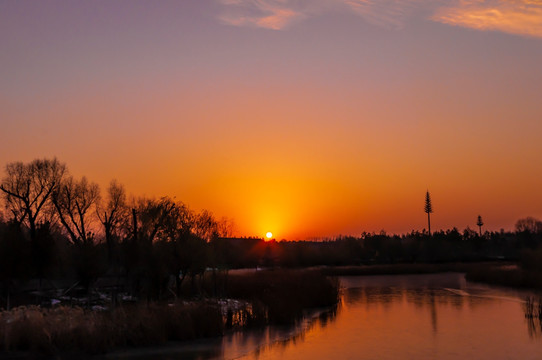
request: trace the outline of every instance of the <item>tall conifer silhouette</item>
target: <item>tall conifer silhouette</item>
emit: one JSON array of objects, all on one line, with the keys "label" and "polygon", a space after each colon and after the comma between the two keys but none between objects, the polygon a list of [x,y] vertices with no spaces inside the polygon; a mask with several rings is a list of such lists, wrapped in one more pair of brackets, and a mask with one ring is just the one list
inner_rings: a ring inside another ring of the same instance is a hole
[{"label": "tall conifer silhouette", "polygon": [[482,220],[482,219],[481,215],[478,215],[477,221],[477,225],[479,228],[479,233],[481,237],[482,235],[482,227],[484,224]]},{"label": "tall conifer silhouette", "polygon": [[430,195],[430,194],[427,190],[425,200],[425,205],[424,210],[426,214],[427,212],[428,218],[428,232],[431,237],[430,215],[432,213],[433,213],[432,205]]}]

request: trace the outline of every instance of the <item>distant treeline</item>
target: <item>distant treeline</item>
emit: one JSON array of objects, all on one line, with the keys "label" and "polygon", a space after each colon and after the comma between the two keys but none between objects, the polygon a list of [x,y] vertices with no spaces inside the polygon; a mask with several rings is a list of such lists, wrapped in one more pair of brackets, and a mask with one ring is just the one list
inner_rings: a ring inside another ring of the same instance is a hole
[{"label": "distant treeline", "polygon": [[227,252],[222,254],[228,265],[234,267],[266,266],[303,267],[323,265],[334,266],[409,263],[469,262],[495,260],[508,260],[517,261],[524,257],[525,253],[538,248],[542,241],[542,232],[487,232],[481,235],[469,229],[462,232],[453,229],[434,233],[430,236],[425,232],[413,232],[403,235],[395,235],[364,233],[359,237],[347,236],[328,241],[268,242],[252,239],[217,239],[217,241],[226,243]]},{"label": "distant treeline", "polygon": [[172,297],[205,295],[198,283],[206,272],[215,277],[215,285],[210,289],[216,297],[221,290],[217,278],[227,281],[223,274],[229,269],[251,267],[303,267],[323,265],[354,265],[367,264],[472,261],[499,259],[517,260],[537,248],[542,241],[542,222],[529,217],[518,221],[515,232],[478,232],[468,229],[461,232],[456,229],[435,232],[430,235],[425,231],[399,235],[364,233],[357,237],[341,237],[332,241],[306,242],[268,242],[254,238],[232,238],[232,221],[227,219],[216,220],[209,211],[194,212],[181,202],[165,197],[159,199],[139,198],[128,199],[125,188],[113,180],[103,195],[98,186],[84,178],[76,179],[69,175],[66,166],[55,159],[40,159],[27,163],[17,162],[7,164],[0,188],[4,210],[0,219],[0,296],[5,301],[19,291],[21,281],[38,278],[44,284],[53,279],[72,279],[77,286],[89,292],[100,278],[116,279],[116,284],[121,284],[124,292],[141,299],[161,299]]}]

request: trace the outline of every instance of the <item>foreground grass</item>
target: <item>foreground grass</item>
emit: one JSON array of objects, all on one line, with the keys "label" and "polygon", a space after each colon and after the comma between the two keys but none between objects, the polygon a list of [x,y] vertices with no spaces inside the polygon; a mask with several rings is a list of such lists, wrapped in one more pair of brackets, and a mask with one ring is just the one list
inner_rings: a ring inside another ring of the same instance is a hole
[{"label": "foreground grass", "polygon": [[107,352],[116,348],[161,345],[171,341],[181,341],[223,335],[225,328],[293,323],[302,316],[304,308],[330,306],[338,303],[339,287],[338,281],[326,277],[319,272],[298,270],[287,271],[275,270],[228,276],[227,293],[229,298],[241,299],[242,307],[224,312],[224,306],[227,302],[216,299],[200,300],[195,302],[170,304],[164,303],[139,304],[119,307],[105,311],[95,311],[74,307],[62,306],[48,309],[35,306],[21,307],[8,311],[0,311],[0,355],[15,351],[21,351],[35,354],[84,353],[94,354]]},{"label": "foreground grass", "polygon": [[0,350],[5,351],[28,351],[44,354],[51,354],[61,351],[81,351],[89,353],[103,353],[116,347],[131,346],[160,345],[169,341],[184,340],[221,335],[223,331],[223,322],[219,307],[213,304],[196,304],[169,306],[155,304],[124,307],[104,312],[96,312],[74,307],[61,307],[45,309],[34,306],[18,308],[0,313]]}]

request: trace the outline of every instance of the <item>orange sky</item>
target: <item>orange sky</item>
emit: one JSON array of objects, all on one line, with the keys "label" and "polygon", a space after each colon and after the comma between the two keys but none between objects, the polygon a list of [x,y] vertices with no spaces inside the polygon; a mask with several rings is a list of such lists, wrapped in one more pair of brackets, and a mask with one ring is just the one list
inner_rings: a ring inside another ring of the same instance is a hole
[{"label": "orange sky", "polygon": [[380,2],[329,0],[296,1],[210,0],[180,2],[100,1],[83,4],[48,0],[39,1],[0,2],[0,122],[0,163],[54,156],[67,163],[73,175],[86,176],[104,186],[115,177],[134,195],[173,196],[197,210],[205,208],[217,215],[235,219],[237,235],[260,236],[271,230],[277,238],[300,239],[375,231],[400,232],[424,229],[426,218],[422,208],[426,189],[431,192],[434,211],[431,228],[474,227],[479,213],[489,230],[510,229],[518,218],[530,215],[542,218],[541,180],[542,82],[542,5],[527,1],[449,1],[445,7],[428,1]]}]

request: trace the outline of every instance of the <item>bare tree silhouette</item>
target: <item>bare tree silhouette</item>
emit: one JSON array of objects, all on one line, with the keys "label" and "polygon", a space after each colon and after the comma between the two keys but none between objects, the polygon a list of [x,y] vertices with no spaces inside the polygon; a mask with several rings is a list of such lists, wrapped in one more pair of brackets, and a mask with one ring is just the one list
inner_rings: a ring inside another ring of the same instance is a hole
[{"label": "bare tree silhouette", "polygon": [[212,213],[207,210],[203,210],[199,213],[195,215],[194,227],[193,231],[196,236],[200,238],[204,239],[209,242],[214,238],[218,237],[218,224],[214,217]]},{"label": "bare tree silhouette", "polygon": [[66,166],[55,158],[53,159],[37,159],[27,164],[20,162],[8,163],[5,168],[6,175],[0,185],[0,189],[3,193],[6,207],[11,214],[14,221],[19,224],[23,224],[29,227],[31,240],[36,241],[36,234],[37,224],[48,220],[42,218],[51,195],[59,186],[66,172]]},{"label": "bare tree silhouette", "polygon": [[232,237],[235,230],[235,222],[230,218],[223,216],[217,223],[217,229],[219,237]]},{"label": "bare tree silhouette", "polygon": [[425,205],[424,210],[426,214],[427,212],[428,218],[428,232],[430,236],[431,234],[430,215],[432,213],[433,213],[432,205],[429,191],[427,191],[426,194],[425,201]]},{"label": "bare tree silhouette", "polygon": [[482,235],[482,227],[484,224],[482,220],[482,219],[481,215],[478,215],[477,221],[477,225],[479,228],[479,233],[481,237]]},{"label": "bare tree silhouette", "polygon": [[542,233],[542,221],[530,216],[528,216],[528,217],[520,219],[516,222],[515,227],[517,232],[526,232],[534,234],[537,233]]},{"label": "bare tree silhouette", "polygon": [[152,199],[141,197],[143,198],[136,199],[136,203],[133,207],[136,209],[137,215],[137,236],[139,241],[143,241],[151,244],[158,238],[167,238],[173,236],[169,233],[175,228],[175,217],[177,205],[174,200],[168,197],[163,197],[159,199]]},{"label": "bare tree silhouette", "polygon": [[93,242],[93,235],[89,226],[92,219],[93,211],[100,197],[100,190],[96,183],[91,183],[84,177],[79,181],[73,179],[73,177],[67,177],[61,184],[52,194],[52,201],[58,213],[59,220],[65,229],[72,243],[77,244]]},{"label": "bare tree silhouette", "polygon": [[98,218],[104,229],[109,261],[112,262],[112,255],[115,244],[114,243],[117,239],[117,229],[123,220],[128,219],[128,211],[125,187],[115,180],[112,180],[107,190],[107,197],[104,202],[100,201],[97,203],[96,212]]}]

